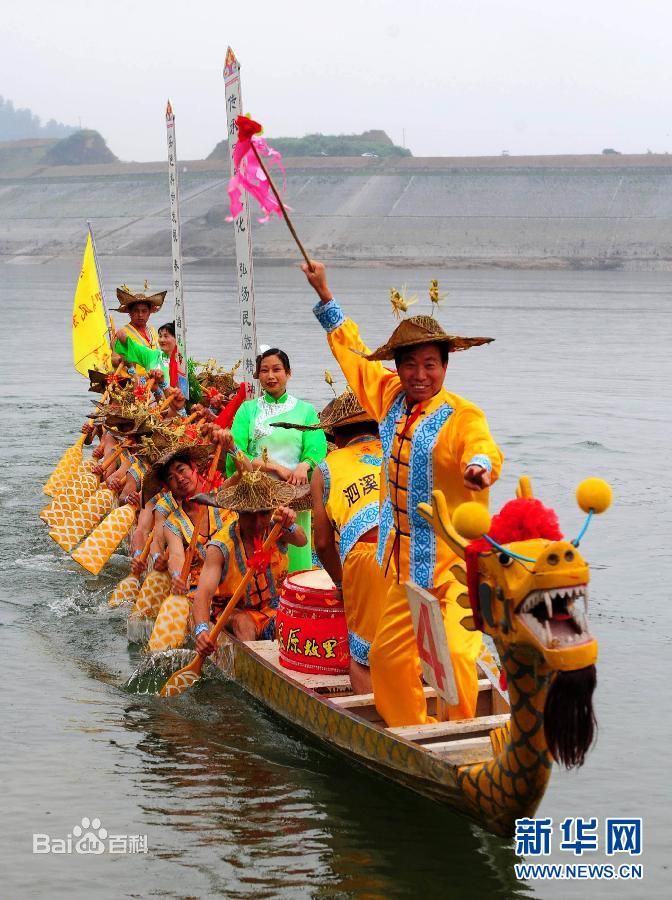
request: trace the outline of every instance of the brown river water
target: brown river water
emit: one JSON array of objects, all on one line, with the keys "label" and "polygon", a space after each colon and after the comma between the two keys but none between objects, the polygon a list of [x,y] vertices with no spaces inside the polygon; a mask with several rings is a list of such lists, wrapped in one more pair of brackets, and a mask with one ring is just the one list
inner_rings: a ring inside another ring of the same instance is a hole
[{"label": "brown river water", "polygon": [[[513,843],[495,838],[461,817],[371,775],[296,733],[226,681],[213,679],[173,703],[125,692],[123,686],[139,659],[127,646],[122,615],[105,606],[110,587],[128,570],[124,556],[118,554],[99,578],[87,577],[48,537],[36,514],[44,503],[41,487],[65,447],[72,443],[90,405],[85,382],[71,367],[69,320],[79,259],[36,265],[2,265],[0,351],[3,367],[0,503],[4,541],[0,589],[0,657],[2,661],[2,897],[232,897],[279,898],[656,897],[669,896],[670,804],[670,581],[665,562],[672,533],[669,476],[672,276],[662,273],[605,273],[332,269],[331,286],[373,347],[393,329],[387,290],[393,284],[425,298],[429,278],[437,275],[448,296],[439,321],[455,333],[493,335],[496,343],[452,358],[447,385],[482,406],[506,455],[504,474],[492,493],[493,510],[512,497],[519,474],[531,474],[538,497],[557,510],[566,535],[576,535],[584,519],[574,500],[575,486],[586,475],[604,476],[614,485],[615,505],[592,524],[581,546],[592,565],[589,620],[600,643],[596,705],[600,731],[597,744],[580,772],[555,772],[538,815],[554,818],[554,862],[577,862],[571,853],[557,849],[559,823],[567,817],[643,817],[642,857],[617,860],[643,864],[643,881],[518,881]],[[294,365],[293,392],[321,406],[332,396],[322,377],[325,368],[338,371],[311,311],[313,300],[301,273],[292,268],[256,269],[258,340],[286,348]],[[236,359],[239,337],[231,265],[189,266],[185,280],[189,354],[230,364]],[[168,276],[166,262],[101,258],[109,307],[116,284],[163,286]],[[33,853],[33,834],[65,839],[89,828],[118,837],[126,853]],[[579,861],[607,862],[602,846]]]}]

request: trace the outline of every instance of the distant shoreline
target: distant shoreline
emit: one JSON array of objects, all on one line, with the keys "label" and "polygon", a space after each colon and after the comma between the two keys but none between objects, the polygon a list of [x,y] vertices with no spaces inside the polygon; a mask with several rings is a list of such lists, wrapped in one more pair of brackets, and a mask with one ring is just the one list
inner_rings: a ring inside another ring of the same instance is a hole
[{"label": "distant shoreline", "polygon": [[[672,156],[651,154],[632,156],[612,154],[591,156],[431,158],[287,158],[287,200],[297,229],[310,254],[338,266],[421,266],[434,268],[661,271],[672,271]],[[112,163],[99,165],[50,167],[25,177],[0,177],[0,261],[20,264],[81,255],[88,219],[94,224],[99,256],[171,259],[167,164],[163,163]],[[228,221],[228,174],[222,161],[180,162],[180,207],[183,259],[190,261],[225,261],[234,259],[233,227]],[[295,265],[298,253],[284,224],[274,219],[261,226],[253,217],[251,225],[255,265]]]}]

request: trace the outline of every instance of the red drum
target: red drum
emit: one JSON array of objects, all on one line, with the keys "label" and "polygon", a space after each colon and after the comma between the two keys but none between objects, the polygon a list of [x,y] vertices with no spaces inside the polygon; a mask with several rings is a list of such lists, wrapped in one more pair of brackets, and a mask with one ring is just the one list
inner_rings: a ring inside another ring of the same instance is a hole
[{"label": "red drum", "polygon": [[282,666],[296,671],[313,674],[347,674],[349,670],[348,632],[345,618],[343,602],[329,575],[322,568],[292,573],[286,578],[283,585],[276,618],[276,630],[279,646],[279,661]]}]

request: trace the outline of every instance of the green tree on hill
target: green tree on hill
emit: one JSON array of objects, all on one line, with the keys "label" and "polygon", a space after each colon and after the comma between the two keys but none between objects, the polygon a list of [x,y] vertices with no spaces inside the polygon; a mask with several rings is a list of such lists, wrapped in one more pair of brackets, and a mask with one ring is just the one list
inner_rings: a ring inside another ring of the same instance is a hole
[{"label": "green tree on hill", "polygon": [[[268,138],[268,143],[285,157],[310,157],[323,156],[346,157],[374,156],[383,158],[392,157],[409,157],[412,153],[407,149],[394,144],[383,130],[370,130],[358,135],[326,135],[318,133],[307,135],[301,138],[290,137]],[[207,159],[228,159],[228,142],[224,140],[218,143]]]}]

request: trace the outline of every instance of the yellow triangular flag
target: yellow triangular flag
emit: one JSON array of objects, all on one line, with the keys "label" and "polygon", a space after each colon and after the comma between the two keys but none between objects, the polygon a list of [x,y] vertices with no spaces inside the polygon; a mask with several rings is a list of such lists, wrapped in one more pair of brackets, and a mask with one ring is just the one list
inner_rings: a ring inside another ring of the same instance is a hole
[{"label": "yellow triangular flag", "polygon": [[87,377],[89,368],[104,372],[112,372],[111,350],[108,338],[108,327],[103,300],[96,267],[92,239],[89,232],[84,253],[81,270],[74,298],[72,318],[73,359],[76,370]]}]

